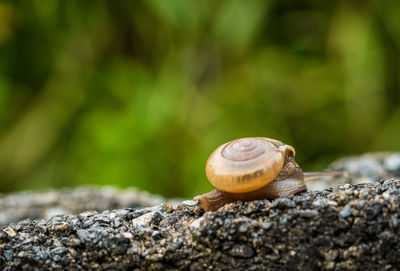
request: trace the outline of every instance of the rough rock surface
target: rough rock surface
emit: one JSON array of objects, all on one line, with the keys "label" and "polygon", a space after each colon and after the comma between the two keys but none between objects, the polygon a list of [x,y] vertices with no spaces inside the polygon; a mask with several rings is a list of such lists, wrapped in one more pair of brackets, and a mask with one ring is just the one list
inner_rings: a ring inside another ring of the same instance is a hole
[{"label": "rough rock surface", "polygon": [[231,203],[215,212],[206,213],[193,201],[180,202],[172,201],[135,190],[120,190],[113,188],[95,188],[91,187],[35,192],[23,192],[0,196],[0,243],[0,270],[229,270],[400,270],[400,153],[377,153],[340,159],[329,167],[334,170],[347,170],[349,177],[326,178],[308,182],[309,191],[284,199]]},{"label": "rough rock surface", "polygon": [[[112,187],[80,187],[72,189],[47,190],[43,191],[27,191],[0,195],[0,227],[26,219],[48,219],[55,215],[66,214],[78,214],[82,212],[91,210],[100,212],[107,210],[126,208],[134,208],[147,207],[167,203],[175,206],[180,202],[178,199],[170,200],[132,188],[123,190]],[[384,178],[393,177],[400,177],[400,153],[388,153],[368,153],[360,156],[346,157],[336,161],[328,168],[331,170],[343,170],[349,173],[347,177],[327,177],[313,180],[306,183],[309,190],[319,190],[337,186],[343,184],[347,184],[370,183]]]},{"label": "rough rock surface", "polygon": [[363,155],[347,157],[339,159],[334,162],[329,166],[329,170],[334,170],[345,171],[349,174],[347,176],[329,177],[322,178],[306,182],[309,190],[319,190],[337,186],[343,184],[348,184],[371,183],[384,178],[396,177],[400,177],[400,153],[388,152],[379,152],[377,153],[367,153]]},{"label": "rough rock surface", "polygon": [[146,207],[156,205],[163,203],[171,203],[176,204],[178,200],[167,200],[160,196],[150,194],[133,188],[122,190],[111,187],[80,187],[72,189],[49,190],[41,191],[27,191],[0,195],[0,227],[26,219],[50,219],[53,215],[68,214],[78,214],[85,211],[91,210],[100,212],[102,211],[123,208],[135,208]]},{"label": "rough rock surface", "polygon": [[201,207],[189,200],[175,207],[164,205],[138,209],[129,208],[102,212],[88,212],[77,215],[55,216],[48,220],[27,220],[0,228],[0,270],[177,270],[370,270],[397,270],[400,264],[400,179],[393,178],[368,184],[346,185],[321,191],[309,191],[284,199],[231,203],[215,212],[204,213]]}]

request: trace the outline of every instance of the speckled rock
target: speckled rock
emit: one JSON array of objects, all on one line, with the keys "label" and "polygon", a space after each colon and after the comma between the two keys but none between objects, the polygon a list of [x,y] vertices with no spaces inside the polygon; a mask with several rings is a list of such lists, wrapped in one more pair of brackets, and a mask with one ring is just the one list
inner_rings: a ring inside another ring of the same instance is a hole
[{"label": "speckled rock", "polygon": [[215,212],[204,213],[201,207],[190,200],[176,206],[166,204],[145,208],[128,208],[102,212],[85,212],[78,215],[67,215],[55,216],[48,220],[26,220],[0,228],[0,270],[179,270],[366,270],[398,270],[400,263],[400,179],[393,178],[367,184],[345,185],[320,191],[307,191],[289,198],[233,203],[227,205]]},{"label": "speckled rock", "polygon": [[339,159],[334,162],[329,166],[329,170],[333,170],[346,171],[349,176],[326,177],[313,180],[307,182],[308,189],[313,190],[319,190],[339,186],[337,185],[348,184],[371,183],[385,178],[394,177],[400,177],[400,153],[388,152],[379,152],[377,153],[367,153],[363,155],[347,157]]},{"label": "speckled rock", "polygon": [[[77,187],[79,188],[38,191],[28,191],[12,193],[5,195],[0,194],[0,227],[26,219],[50,219],[53,215],[68,214],[78,214],[82,212],[91,210],[100,212],[102,211],[123,208],[138,208],[151,206],[163,203],[175,205],[181,201],[174,199],[168,199],[132,188],[123,190],[112,187]],[[319,190],[344,184],[370,183],[384,178],[393,177],[400,177],[400,153],[368,153],[363,155],[343,158],[336,161],[330,166],[329,170],[345,170],[350,174],[346,177],[328,177],[312,180],[307,182],[308,189],[313,190]]]},{"label": "speckled rock", "polygon": [[87,210],[102,211],[127,207],[134,208],[138,208],[151,206],[163,203],[177,204],[178,200],[167,200],[160,196],[147,193],[133,188],[122,190],[111,187],[79,187],[72,189],[67,189],[36,191],[37,192],[27,191],[0,195],[0,226],[5,225],[27,219],[50,219],[53,215],[68,214],[77,214]]},{"label": "speckled rock", "polygon": [[120,190],[112,188],[94,188],[90,187],[39,192],[23,192],[0,196],[0,247],[0,270],[211,270],[397,270],[400,265],[400,153],[377,153],[341,159],[332,164],[330,169],[350,172],[348,177],[319,179],[308,183],[310,190],[288,198],[229,204],[217,211],[207,213],[193,201],[171,201],[136,190]]}]

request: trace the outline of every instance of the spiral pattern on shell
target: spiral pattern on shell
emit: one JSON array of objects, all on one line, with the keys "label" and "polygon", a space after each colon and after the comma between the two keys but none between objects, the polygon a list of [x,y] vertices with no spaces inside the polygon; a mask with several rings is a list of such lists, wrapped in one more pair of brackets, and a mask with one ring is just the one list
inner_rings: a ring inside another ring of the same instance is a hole
[{"label": "spiral pattern on shell", "polygon": [[214,186],[223,191],[235,193],[242,193],[256,190],[266,185],[275,179],[283,167],[287,147],[293,150],[293,148],[281,142],[266,138],[257,137],[255,138],[244,138],[235,140],[222,145],[213,152],[208,161],[206,167],[206,174],[208,179]]},{"label": "spiral pattern on shell", "polygon": [[264,153],[267,149],[265,144],[265,140],[261,140],[256,138],[243,138],[227,143],[222,151],[222,156],[227,159],[235,161],[244,161],[256,158]]}]

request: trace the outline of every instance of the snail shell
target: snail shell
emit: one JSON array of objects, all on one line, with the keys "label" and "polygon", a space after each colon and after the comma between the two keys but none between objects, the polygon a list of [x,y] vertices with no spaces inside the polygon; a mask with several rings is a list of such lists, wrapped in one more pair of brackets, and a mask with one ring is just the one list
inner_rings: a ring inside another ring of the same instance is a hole
[{"label": "snail shell", "polygon": [[294,148],[277,140],[260,137],[255,137],[253,138],[242,138],[224,144],[215,150],[208,159],[206,166],[206,174],[209,181],[219,190],[231,193],[243,193],[257,190],[271,183],[280,173],[284,165],[286,157],[294,158],[295,154]]},{"label": "snail shell", "polygon": [[318,177],[342,175],[347,176],[346,172],[337,171],[319,172],[310,172],[304,173],[294,160],[295,150],[291,146],[274,139],[259,137],[245,138],[235,140],[222,145],[213,152],[209,158],[206,165],[206,174],[208,179],[217,189],[194,198],[206,211],[212,211],[216,210],[227,203],[237,201],[249,201],[263,199],[272,199],[290,196],[307,189],[304,180]]},{"label": "snail shell", "polygon": [[227,203],[237,201],[248,201],[260,199],[271,199],[282,197],[289,196],[306,189],[303,172],[294,160],[295,152],[293,147],[273,139],[260,137],[253,137],[251,138],[242,138],[224,144],[216,149],[209,158],[206,165],[206,174],[208,179],[217,189],[194,198],[207,211],[212,211],[216,210]]}]

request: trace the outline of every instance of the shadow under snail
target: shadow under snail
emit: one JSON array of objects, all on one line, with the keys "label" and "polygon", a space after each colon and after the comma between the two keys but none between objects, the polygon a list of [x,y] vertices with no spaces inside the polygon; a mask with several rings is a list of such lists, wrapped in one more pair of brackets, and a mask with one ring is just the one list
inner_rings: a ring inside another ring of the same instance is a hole
[{"label": "shadow under snail", "polygon": [[338,171],[318,172],[303,172],[294,159],[295,155],[295,151],[293,147],[277,140],[261,137],[250,137],[235,140],[224,144],[217,148],[210,156],[206,165],[206,175],[208,179],[217,189],[194,198],[206,211],[213,211],[218,209],[227,203],[238,201],[248,201],[264,199],[273,199],[290,196],[307,189],[305,180],[326,176],[343,175],[347,173]]}]

